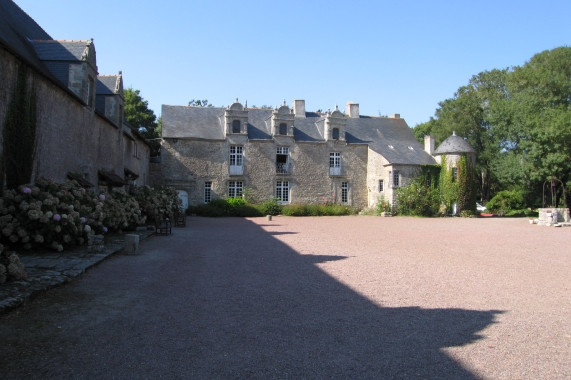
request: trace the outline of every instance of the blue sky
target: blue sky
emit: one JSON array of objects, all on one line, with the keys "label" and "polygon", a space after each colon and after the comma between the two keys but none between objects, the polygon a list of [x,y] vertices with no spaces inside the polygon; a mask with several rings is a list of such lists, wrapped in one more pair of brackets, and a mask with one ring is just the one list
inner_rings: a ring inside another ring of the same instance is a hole
[{"label": "blue sky", "polygon": [[571,1],[469,1],[311,1],[265,1],[99,0],[94,2],[71,0],[14,0],[18,5],[40,24],[54,39],[67,40],[94,39],[99,74],[115,74],[122,69],[125,87],[137,89],[159,117],[162,104],[185,105],[192,99],[208,99],[214,106],[227,106],[237,98],[251,106],[291,104],[293,99],[305,99],[307,111],[334,109],[336,103],[342,111],[349,100],[359,103],[361,114],[375,116],[399,113],[411,127],[429,120],[442,100],[450,97],[474,75],[482,71],[523,65],[536,53],[562,46],[571,46]]}]

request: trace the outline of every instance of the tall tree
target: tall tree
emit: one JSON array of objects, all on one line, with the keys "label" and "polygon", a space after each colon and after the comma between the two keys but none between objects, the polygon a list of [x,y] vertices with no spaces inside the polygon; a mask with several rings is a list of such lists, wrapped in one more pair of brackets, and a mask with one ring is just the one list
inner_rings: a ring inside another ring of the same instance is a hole
[{"label": "tall tree", "polygon": [[553,176],[564,182],[567,189],[571,188],[571,93],[571,47],[562,47],[537,54],[523,66],[510,69],[486,71],[472,77],[468,84],[460,88],[453,97],[440,102],[434,118],[427,122],[417,125],[414,129],[415,136],[422,141],[423,135],[432,134],[438,144],[454,130],[467,138],[469,143],[478,151],[478,162],[476,170],[479,176],[481,198],[490,199],[494,192],[505,189],[522,190],[528,194],[528,203],[540,205],[543,182]]},{"label": "tall tree", "polygon": [[148,101],[143,99],[140,94],[140,90],[135,90],[132,88],[124,89],[125,106],[124,110],[125,114],[125,119],[139,131],[143,138],[145,138],[151,147],[151,156],[156,156],[160,155],[160,139],[161,135],[157,119],[153,111],[148,108]]},{"label": "tall tree", "polygon": [[532,190],[538,193],[544,182],[553,176],[558,178],[565,183],[568,190],[571,186],[571,47],[561,47],[537,54],[523,66],[515,68],[514,72],[510,75],[508,83],[511,96],[511,116],[510,141],[514,142],[513,150],[521,154],[521,162],[528,175]]}]

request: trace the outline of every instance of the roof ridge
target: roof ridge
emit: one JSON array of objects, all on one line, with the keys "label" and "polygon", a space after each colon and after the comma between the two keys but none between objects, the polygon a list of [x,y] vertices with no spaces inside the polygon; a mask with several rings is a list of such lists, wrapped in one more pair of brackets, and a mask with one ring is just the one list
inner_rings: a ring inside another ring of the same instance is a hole
[{"label": "roof ridge", "polygon": [[32,42],[47,43],[59,43],[63,42],[74,43],[89,43],[93,41],[89,40],[53,40],[55,39],[49,40],[42,40],[36,39],[31,41],[34,41]]}]

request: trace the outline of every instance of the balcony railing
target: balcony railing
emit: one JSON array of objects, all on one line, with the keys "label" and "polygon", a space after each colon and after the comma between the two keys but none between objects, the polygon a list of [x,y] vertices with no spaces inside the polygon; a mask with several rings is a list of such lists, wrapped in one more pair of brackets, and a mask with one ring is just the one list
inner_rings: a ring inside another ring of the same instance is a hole
[{"label": "balcony railing", "polygon": [[330,176],[340,176],[342,172],[341,167],[342,166],[338,166],[336,167],[330,167]]},{"label": "balcony railing", "polygon": [[243,165],[238,166],[234,165],[230,165],[229,168],[229,174],[232,175],[242,175],[243,173]]},{"label": "balcony railing", "polygon": [[290,172],[290,167],[288,163],[276,163],[276,173],[279,174],[289,174]]}]

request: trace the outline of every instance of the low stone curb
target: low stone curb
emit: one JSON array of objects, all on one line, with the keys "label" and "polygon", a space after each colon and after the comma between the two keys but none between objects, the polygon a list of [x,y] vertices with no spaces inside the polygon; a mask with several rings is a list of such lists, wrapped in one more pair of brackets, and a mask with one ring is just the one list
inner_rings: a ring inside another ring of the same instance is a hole
[{"label": "low stone curb", "polygon": [[[0,315],[8,312],[32,299],[39,294],[53,288],[69,282],[81,275],[87,270],[113,255],[122,252],[125,248],[125,235],[121,234],[105,236],[105,244],[102,252],[88,252],[87,246],[83,246],[60,253],[51,251],[18,252],[20,260],[24,265],[28,275],[26,280],[12,281],[0,285]],[[152,235],[154,231],[139,231],[133,232],[139,235],[141,241]]]}]

